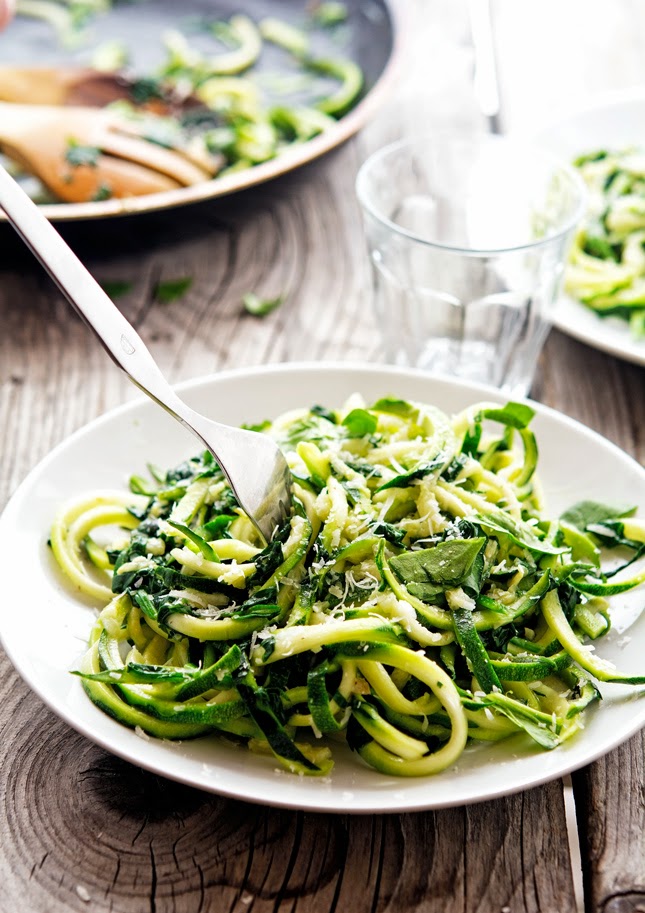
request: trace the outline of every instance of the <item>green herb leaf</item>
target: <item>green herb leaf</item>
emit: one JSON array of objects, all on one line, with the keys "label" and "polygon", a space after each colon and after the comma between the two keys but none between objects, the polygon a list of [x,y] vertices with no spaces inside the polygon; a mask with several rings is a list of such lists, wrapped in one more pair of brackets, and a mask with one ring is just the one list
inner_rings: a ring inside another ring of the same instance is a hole
[{"label": "green herb leaf", "polygon": [[116,299],[125,295],[132,289],[133,285],[132,281],[120,280],[104,280],[99,283],[108,296],[113,299]]},{"label": "green herb leaf", "polygon": [[228,528],[231,522],[233,522],[237,517],[237,515],[231,514],[220,514],[203,525],[204,530],[210,534],[213,539],[229,537]]},{"label": "green herb leaf", "polygon": [[485,536],[472,539],[454,539],[445,541],[432,548],[408,552],[390,559],[389,565],[400,581],[405,585],[409,592],[426,602],[431,601],[447,588],[451,588],[461,585],[469,576],[478,556],[486,541]]},{"label": "green herb leaf", "polygon": [[508,535],[512,542],[540,554],[561,554],[565,549],[551,544],[537,537],[530,527],[520,521],[515,521],[501,510],[491,507],[484,516],[470,516],[469,520],[473,523]]},{"label": "green herb leaf", "polygon": [[65,153],[65,159],[67,163],[73,167],[85,166],[96,167],[101,153],[98,147],[87,145],[82,145],[72,138],[68,142],[68,147]]},{"label": "green herb leaf", "polygon": [[482,411],[478,417],[479,421],[484,418],[499,422],[511,427],[518,429],[522,429],[526,428],[535,415],[535,411],[527,405],[514,402],[509,402],[503,407],[496,409],[487,409]]},{"label": "green herb leaf", "polygon": [[421,479],[444,466],[446,459],[443,453],[440,453],[430,461],[418,464],[413,470],[396,476],[388,482],[380,486],[376,491],[378,492],[396,487],[408,487],[414,482]]},{"label": "green herb leaf", "polygon": [[370,530],[375,536],[379,536],[399,547],[403,547],[403,542],[406,536],[406,530],[384,521],[379,520],[372,526]]},{"label": "green herb leaf", "polygon": [[256,294],[251,292],[244,295],[242,300],[244,307],[248,313],[254,316],[262,317],[267,315],[282,305],[285,297],[281,295],[271,299],[262,299]]},{"label": "green herb leaf", "polygon": [[360,438],[374,433],[377,427],[378,422],[376,417],[364,409],[357,408],[350,411],[347,416],[343,419],[342,425],[348,428],[349,438]]},{"label": "green herb leaf", "polygon": [[333,424],[337,424],[337,418],[334,412],[320,405],[315,405],[309,410],[312,414],[325,419]]},{"label": "green herb leaf", "polygon": [[93,202],[100,202],[108,200],[112,198],[113,194],[111,187],[106,183],[104,182],[99,185],[92,199]]},{"label": "green herb leaf", "polygon": [[192,285],[193,281],[192,277],[182,277],[177,279],[164,281],[157,284],[154,290],[154,298],[161,303],[166,304],[179,299],[183,297]]},{"label": "green herb leaf", "polygon": [[260,433],[267,430],[271,427],[271,423],[268,419],[258,423],[246,424],[246,423],[241,425],[242,429]]},{"label": "green herb leaf", "polygon": [[164,88],[161,80],[154,77],[143,77],[133,81],[129,88],[130,97],[135,105],[143,105],[152,100],[162,100],[165,96]]},{"label": "green herb leaf", "polygon": [[636,511],[636,507],[625,505],[608,505],[589,500],[578,502],[561,514],[560,519],[584,532],[589,526],[600,524],[608,520],[623,517],[633,516]]},{"label": "green herb leaf", "polygon": [[404,418],[408,418],[417,412],[417,408],[410,403],[404,400],[391,397],[386,397],[378,400],[370,407],[374,411],[397,415]]}]

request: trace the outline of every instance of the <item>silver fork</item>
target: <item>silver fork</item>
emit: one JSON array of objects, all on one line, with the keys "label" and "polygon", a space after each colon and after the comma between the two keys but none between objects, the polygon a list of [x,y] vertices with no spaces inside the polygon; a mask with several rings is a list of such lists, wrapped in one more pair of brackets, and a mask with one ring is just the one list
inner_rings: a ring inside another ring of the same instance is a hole
[{"label": "silver fork", "polygon": [[172,389],[140,337],[57,232],[5,169],[0,166],[0,204],[15,229],[47,270],[66,297],[95,333],[111,357],[136,385],[198,437],[202,443],[213,455],[223,471],[239,503],[267,543],[288,515],[291,503],[290,486],[291,477],[286,459],[275,442],[266,435],[225,425],[205,417],[188,406]]}]

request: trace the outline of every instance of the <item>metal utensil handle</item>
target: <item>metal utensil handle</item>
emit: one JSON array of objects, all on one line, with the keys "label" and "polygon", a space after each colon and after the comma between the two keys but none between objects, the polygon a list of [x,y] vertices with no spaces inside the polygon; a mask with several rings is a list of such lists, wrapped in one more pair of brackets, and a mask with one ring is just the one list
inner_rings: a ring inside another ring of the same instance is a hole
[{"label": "metal utensil handle", "polygon": [[192,412],[175,393],[163,375],[146,346],[138,334],[38,208],[2,166],[0,166],[0,204],[13,226],[44,267],[78,313],[94,331],[112,359],[140,388],[194,432],[189,417]]}]

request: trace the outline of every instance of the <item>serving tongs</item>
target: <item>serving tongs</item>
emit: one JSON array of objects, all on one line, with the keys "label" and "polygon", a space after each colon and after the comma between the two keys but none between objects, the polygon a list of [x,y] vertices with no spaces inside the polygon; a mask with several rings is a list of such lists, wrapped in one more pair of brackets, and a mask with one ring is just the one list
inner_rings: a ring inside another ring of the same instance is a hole
[{"label": "serving tongs", "polygon": [[137,333],[36,206],[4,169],[0,166],[0,204],[15,229],[52,277],[69,301],[98,337],[110,356],[138,387],[192,432],[213,455],[226,477],[240,505],[265,540],[270,541],[275,531],[288,517],[291,502],[290,485],[291,477],[286,459],[275,442],[264,434],[230,427],[205,417],[188,406],[169,385],[149,351]]}]

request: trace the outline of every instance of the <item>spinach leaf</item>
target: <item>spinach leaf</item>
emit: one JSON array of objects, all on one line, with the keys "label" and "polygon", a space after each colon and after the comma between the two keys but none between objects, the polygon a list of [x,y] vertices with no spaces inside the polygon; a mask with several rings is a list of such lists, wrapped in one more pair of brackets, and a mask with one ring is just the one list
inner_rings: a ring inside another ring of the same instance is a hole
[{"label": "spinach leaf", "polygon": [[390,567],[412,595],[416,596],[426,602],[431,601],[446,589],[456,587],[465,583],[473,590],[479,591],[483,569],[483,560],[480,568],[476,562],[486,541],[485,536],[473,539],[453,539],[444,541],[431,548],[403,553],[390,559]]},{"label": "spinach leaf", "polygon": [[515,521],[500,510],[491,509],[485,516],[469,516],[470,521],[486,528],[508,535],[511,541],[532,551],[542,554],[560,554],[567,549],[546,543],[535,535],[530,527]]},{"label": "spinach leaf", "polygon": [[343,420],[342,425],[348,429],[348,434],[350,438],[360,438],[374,433],[377,427],[378,422],[376,417],[366,410],[360,409],[353,409]]},{"label": "spinach leaf", "polygon": [[461,452],[462,455],[476,457],[477,455],[482,432],[482,427],[480,422],[476,422],[471,430],[470,428],[467,430],[462,443]]},{"label": "spinach leaf", "polygon": [[160,282],[155,286],[154,293],[154,298],[159,302],[163,304],[171,303],[173,301],[182,298],[190,288],[193,282],[192,277],[183,277],[175,279]]},{"label": "spinach leaf", "polygon": [[272,586],[257,591],[240,605],[233,605],[221,612],[219,617],[226,618],[240,619],[244,620],[257,617],[264,617],[271,618],[280,613],[280,607],[276,604],[277,594],[277,587]]},{"label": "spinach leaf", "polygon": [[494,408],[482,410],[478,417],[479,420],[484,419],[496,421],[519,430],[526,428],[535,415],[535,411],[532,408],[525,404],[513,402],[508,402],[504,407],[493,409]]},{"label": "spinach leaf", "polygon": [[446,457],[444,453],[440,453],[428,462],[420,463],[413,469],[405,473],[396,476],[388,482],[375,489],[378,492],[395,487],[406,487],[430,474],[444,465],[446,461]]},{"label": "spinach leaf", "polygon": [[132,281],[120,280],[103,280],[99,283],[103,289],[110,298],[116,299],[126,294],[132,289],[133,285]]},{"label": "spinach leaf", "polygon": [[622,505],[611,506],[590,500],[584,500],[573,505],[561,515],[561,519],[582,531],[586,530],[589,526],[602,524],[606,521],[622,517],[634,516],[637,507]]},{"label": "spinach leaf", "polygon": [[417,407],[405,400],[390,397],[386,397],[378,400],[372,405],[371,409],[375,411],[399,416],[405,418],[409,418],[417,412]]},{"label": "spinach leaf", "polygon": [[268,579],[284,560],[283,548],[282,547],[289,537],[291,526],[290,520],[287,521],[272,540],[254,559],[256,569],[249,581],[250,586],[256,586]]},{"label": "spinach leaf", "polygon": [[337,418],[334,412],[331,411],[320,405],[314,405],[310,410],[311,413],[325,419],[333,424],[337,424]]},{"label": "spinach leaf", "polygon": [[213,539],[224,538],[231,538],[228,528],[231,522],[237,518],[235,514],[220,514],[204,524],[204,530],[209,533]]},{"label": "spinach leaf", "polygon": [[380,536],[395,545],[401,547],[406,536],[406,530],[384,521],[379,520],[374,525],[370,527],[370,532],[376,536]]},{"label": "spinach leaf", "polygon": [[467,463],[467,455],[463,452],[454,457],[452,461],[445,467],[442,473],[442,478],[449,482],[453,482]]}]

